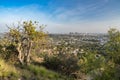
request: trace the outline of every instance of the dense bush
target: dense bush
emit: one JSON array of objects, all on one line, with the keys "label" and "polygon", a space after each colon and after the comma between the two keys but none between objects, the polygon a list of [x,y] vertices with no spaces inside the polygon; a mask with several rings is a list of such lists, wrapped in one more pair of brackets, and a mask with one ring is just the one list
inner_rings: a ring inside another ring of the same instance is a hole
[{"label": "dense bush", "polygon": [[78,71],[79,70],[79,66],[78,63],[79,59],[77,57],[72,54],[57,54],[59,55],[47,56],[46,55],[45,60],[43,64],[48,68],[56,71],[66,75],[70,75]]},{"label": "dense bush", "polygon": [[18,54],[16,53],[18,53],[17,50],[16,50],[14,45],[10,44],[8,45],[4,47],[5,46],[0,46],[0,57],[6,61],[12,63],[14,63],[18,61],[18,57],[17,59]]}]

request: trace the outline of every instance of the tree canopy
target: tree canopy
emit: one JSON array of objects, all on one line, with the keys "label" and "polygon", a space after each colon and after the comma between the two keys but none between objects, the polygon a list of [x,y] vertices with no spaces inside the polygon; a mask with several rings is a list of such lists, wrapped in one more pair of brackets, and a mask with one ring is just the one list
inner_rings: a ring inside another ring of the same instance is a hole
[{"label": "tree canopy", "polygon": [[33,44],[37,44],[40,40],[45,40],[45,38],[47,35],[43,30],[43,26],[39,26],[37,22],[35,21],[36,22],[29,21],[25,21],[21,24],[17,24],[19,25],[16,27],[9,27],[8,38],[10,42],[10,43],[14,45],[18,53],[18,58],[20,62],[20,63],[24,64],[25,63],[29,63],[30,61],[31,52],[33,45]]}]

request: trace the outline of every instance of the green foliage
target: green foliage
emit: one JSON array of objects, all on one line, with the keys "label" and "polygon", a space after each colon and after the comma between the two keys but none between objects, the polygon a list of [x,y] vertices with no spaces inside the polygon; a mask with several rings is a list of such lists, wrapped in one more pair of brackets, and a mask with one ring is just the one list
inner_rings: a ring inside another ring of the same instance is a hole
[{"label": "green foliage", "polygon": [[37,66],[33,65],[29,65],[28,68],[30,71],[36,75],[42,75],[40,76],[45,77],[51,79],[57,79],[61,77],[61,76],[56,73],[55,72],[46,70],[44,67]]},{"label": "green foliage", "polygon": [[18,70],[22,73],[20,74],[24,79],[25,80],[34,80],[32,79],[37,80],[72,80],[68,78],[67,77],[57,73],[53,71],[49,70],[44,67],[36,65],[31,64],[27,66],[23,65],[25,66],[22,65],[22,68]]},{"label": "green foliage", "polygon": [[49,69],[51,69],[66,75],[70,75],[78,71],[79,69],[79,65],[77,64],[78,60],[78,58],[72,54],[57,54],[59,55],[48,56],[45,58],[44,65]]},{"label": "green foliage", "polygon": [[0,80],[16,80],[20,79],[21,80],[34,80],[32,79],[37,80],[72,80],[70,79],[65,76],[59,74],[53,71],[47,69],[41,66],[31,64],[27,66],[23,65],[25,66],[21,65],[21,69],[19,64],[19,66],[16,66],[16,68],[12,65],[7,64],[9,63],[4,63],[6,62],[2,59],[0,59]]},{"label": "green foliage", "polygon": [[[7,79],[12,80],[20,79],[27,80],[33,79],[36,80],[70,80],[74,78],[78,79],[81,78],[81,74],[86,75],[85,78],[88,74],[89,76],[96,80],[119,80],[120,70],[120,31],[116,29],[112,28],[108,31],[109,39],[109,40],[103,47],[98,44],[86,44],[81,48],[85,50],[83,53],[79,51],[74,55],[72,52],[75,48],[76,49],[75,45],[70,45],[63,41],[60,45],[55,46],[56,47],[55,52],[52,53],[57,53],[58,51],[58,54],[47,55],[47,54],[48,53],[44,54],[44,51],[42,55],[39,54],[42,47],[43,51],[46,46],[47,41],[47,34],[43,31],[43,27],[39,26],[37,22],[27,21],[26,23],[26,21],[16,27],[12,28],[9,28],[9,31],[6,36],[2,39],[0,39],[0,57],[2,57],[0,60],[0,76],[1,76],[3,80],[7,77]],[[19,60],[22,64],[26,63],[30,62],[30,59],[36,58],[40,58],[38,57],[44,57],[42,66],[35,65],[31,64],[26,66],[27,65],[22,65],[23,67],[24,68],[17,67],[18,71],[16,70],[14,66],[12,66],[7,63],[4,62],[9,61],[14,62]],[[102,51],[98,51],[101,46],[103,48],[106,55],[107,56],[103,56]],[[53,49],[54,45],[47,44],[47,46],[49,48],[52,46]],[[61,75],[71,76],[69,78]],[[49,70],[45,69],[47,68],[51,70]],[[45,66],[46,68],[42,67]],[[6,60],[4,61],[5,60],[1,60],[4,59]]]},{"label": "green foliage", "polygon": [[108,31],[109,36],[109,40],[107,44],[105,45],[106,47],[106,51],[108,55],[108,56],[112,58],[111,60],[116,63],[119,64],[120,62],[120,31],[116,29],[112,28]]},{"label": "green foliage", "polygon": [[95,80],[118,80],[120,79],[116,79],[115,76],[115,69],[107,66],[106,68],[105,66],[105,68],[101,75],[99,75],[95,76]]},{"label": "green foliage", "polygon": [[0,49],[0,57],[6,61],[11,63],[15,63],[17,61],[17,57],[16,59],[17,55],[18,55],[14,45],[10,44],[6,45],[5,47],[1,45],[0,46],[1,46]]},{"label": "green foliage", "polygon": [[107,56],[105,58],[106,63],[104,67],[103,66],[104,70],[102,72],[101,76],[99,75],[100,76],[96,76],[96,80],[119,80],[120,78],[119,74],[120,76],[120,31],[114,28],[111,28],[108,32],[109,37],[109,41],[105,44],[103,48],[104,48],[105,51]]},{"label": "green foliage", "polygon": [[[7,58],[5,59],[11,58],[15,58],[10,56],[14,56],[18,59],[13,59],[18,61],[22,64],[26,63],[24,64],[30,63],[30,59],[32,54],[32,52],[35,48],[40,42],[41,41],[43,42],[44,40],[44,42],[48,40],[46,40],[47,34],[42,30],[44,29],[40,26],[38,24],[35,20],[35,22],[29,21],[25,21],[21,24],[17,24],[19,25],[16,27],[9,27],[9,31],[5,37],[6,38],[4,38],[0,41],[4,43],[1,44],[2,47],[6,49],[3,54],[5,54],[3,55]],[[16,56],[17,54],[17,58]],[[38,27],[40,28],[37,28]],[[8,43],[5,43],[6,42]]]}]

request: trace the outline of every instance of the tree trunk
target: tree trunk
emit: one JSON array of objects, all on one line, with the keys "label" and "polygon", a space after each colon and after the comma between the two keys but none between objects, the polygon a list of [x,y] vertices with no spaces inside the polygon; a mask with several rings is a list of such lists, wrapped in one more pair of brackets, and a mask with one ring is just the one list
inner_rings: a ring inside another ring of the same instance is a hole
[{"label": "tree trunk", "polygon": [[28,44],[27,53],[26,59],[26,63],[29,64],[30,62],[31,50],[32,46],[32,42],[31,40]]},{"label": "tree trunk", "polygon": [[21,47],[21,43],[18,43],[17,48],[16,48],[18,52],[18,58],[21,64],[23,64],[23,59],[22,55],[23,57]]}]

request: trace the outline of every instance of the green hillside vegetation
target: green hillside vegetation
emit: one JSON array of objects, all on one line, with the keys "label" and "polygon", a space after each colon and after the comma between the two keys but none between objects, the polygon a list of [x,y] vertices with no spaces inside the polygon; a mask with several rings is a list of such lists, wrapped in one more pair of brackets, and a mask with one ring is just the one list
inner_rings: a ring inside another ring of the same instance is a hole
[{"label": "green hillside vegetation", "polygon": [[47,33],[47,32],[44,31],[44,26],[39,26],[39,23],[35,21],[35,22],[30,21],[26,21],[22,23],[20,23],[15,27],[9,27],[8,26],[9,30],[0,40],[0,80],[86,80],[115,80],[119,80],[120,78],[120,31],[116,29],[112,28],[108,31],[109,38],[108,42],[103,45],[98,45],[97,43],[97,47],[96,49],[96,45],[89,45],[89,47],[92,47],[92,50],[85,46],[81,47],[87,51],[80,51],[76,50],[75,54],[71,54],[71,50],[75,50],[75,46],[73,46],[69,44],[65,44],[64,40],[62,43],[56,46],[50,42],[50,38]]},{"label": "green hillside vegetation", "polygon": [[0,67],[0,80],[19,80],[17,79],[26,80],[54,80],[58,79],[62,80],[67,79],[66,77],[59,74],[53,71],[49,70],[44,67],[36,65],[30,64],[32,65],[26,66],[19,66],[21,65],[14,67],[16,66],[10,65],[10,64],[5,62],[5,61],[1,59],[0,62],[1,66]]}]

